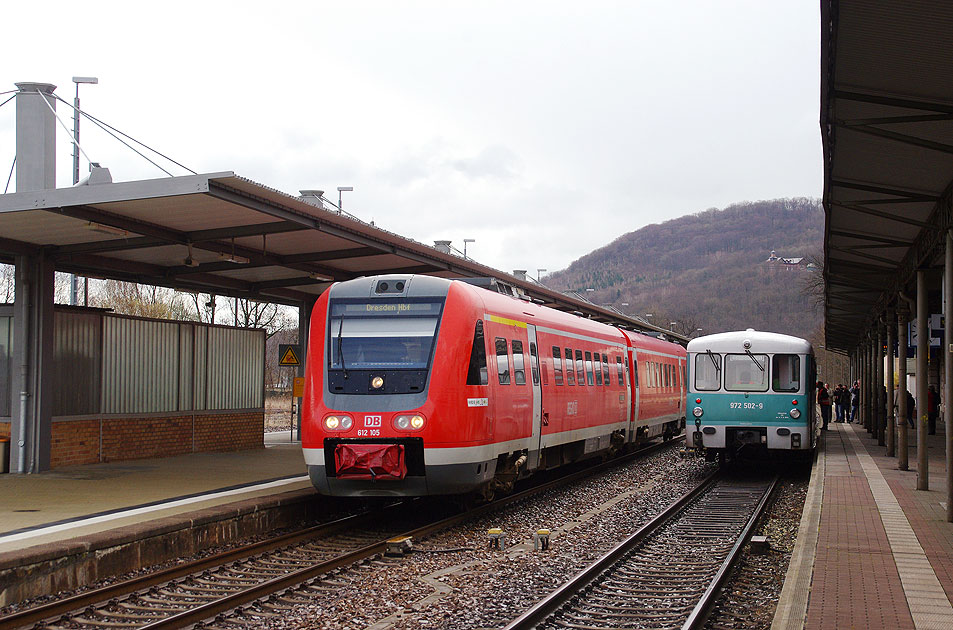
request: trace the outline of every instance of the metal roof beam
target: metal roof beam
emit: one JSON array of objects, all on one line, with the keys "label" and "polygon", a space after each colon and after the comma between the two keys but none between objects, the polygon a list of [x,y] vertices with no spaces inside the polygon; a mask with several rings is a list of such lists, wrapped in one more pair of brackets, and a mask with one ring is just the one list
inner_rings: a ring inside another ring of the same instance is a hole
[{"label": "metal roof beam", "polygon": [[880,236],[859,232],[852,232],[840,230],[830,230],[829,235],[865,240],[880,244],[869,247],[909,247],[915,241],[909,240],[902,240]]},{"label": "metal roof beam", "polygon": [[870,260],[883,263],[889,266],[889,270],[894,271],[900,262],[883,257],[870,254],[832,245],[828,245],[831,251],[836,251],[864,258]]},{"label": "metal roof beam", "polygon": [[[890,195],[905,198],[905,200],[916,201],[933,202],[938,201],[940,197],[934,194],[888,186],[844,180],[832,179],[830,182],[830,186]],[[904,201],[902,200],[893,200],[896,201]]]},{"label": "metal roof beam", "polygon": [[927,122],[940,122],[953,120],[953,114],[932,114],[928,115],[892,116],[857,119],[835,119],[835,124],[844,127],[849,127],[871,125],[894,124],[916,123]]},{"label": "metal roof beam", "polygon": [[953,146],[917,137],[890,131],[870,126],[860,126],[846,127],[842,125],[834,125],[840,127],[850,129],[857,132],[882,138],[893,141],[943,153],[953,154]]},{"label": "metal roof beam", "polygon": [[830,201],[831,205],[833,205],[865,214],[912,225],[926,229],[937,229],[934,225],[926,222],[869,208],[836,201]]},{"label": "metal roof beam", "polygon": [[925,101],[917,99],[889,96],[876,95],[835,89],[831,98],[852,101],[884,105],[901,108],[922,110],[953,114],[953,104],[947,104]]}]

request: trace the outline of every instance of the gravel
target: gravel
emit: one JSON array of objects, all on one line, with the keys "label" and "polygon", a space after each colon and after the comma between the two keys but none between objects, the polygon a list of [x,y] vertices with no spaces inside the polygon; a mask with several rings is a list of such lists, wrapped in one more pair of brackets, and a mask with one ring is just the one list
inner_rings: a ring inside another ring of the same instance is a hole
[{"label": "gravel", "polygon": [[[417,543],[414,552],[400,559],[387,558],[364,564],[360,570],[344,570],[333,577],[335,589],[308,593],[308,602],[283,611],[279,617],[248,619],[256,627],[335,629],[366,628],[403,630],[452,628],[457,630],[501,627],[592,562],[710,474],[715,466],[695,458],[682,459],[675,448],[644,458],[607,474],[549,492]],[[540,527],[552,530],[550,549],[546,551],[533,550],[533,535]],[[505,533],[505,550],[489,548],[486,529],[499,526]]]}]

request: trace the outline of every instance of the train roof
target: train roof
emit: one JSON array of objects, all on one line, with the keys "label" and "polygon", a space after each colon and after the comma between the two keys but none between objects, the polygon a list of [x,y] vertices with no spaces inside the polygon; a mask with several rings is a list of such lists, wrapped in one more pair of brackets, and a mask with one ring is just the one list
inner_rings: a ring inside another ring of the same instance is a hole
[{"label": "train roof", "polygon": [[708,350],[715,352],[744,352],[744,341],[750,341],[750,348],[751,352],[772,353],[785,353],[808,354],[814,352],[811,343],[804,339],[782,334],[749,329],[741,331],[734,331],[709,335],[696,338],[688,342],[687,352],[704,352]]}]

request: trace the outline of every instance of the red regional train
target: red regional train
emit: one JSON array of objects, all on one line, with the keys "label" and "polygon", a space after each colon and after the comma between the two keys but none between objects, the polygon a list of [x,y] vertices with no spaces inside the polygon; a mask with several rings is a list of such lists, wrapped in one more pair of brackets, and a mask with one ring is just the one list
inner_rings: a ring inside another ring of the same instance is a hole
[{"label": "red regional train", "polygon": [[478,494],[488,499],[498,492],[508,492],[518,478],[590,457],[611,455],[649,437],[671,438],[685,427],[685,349],[677,344],[620,329],[504,294],[492,280],[452,280],[420,275],[365,277],[333,285],[316,303],[311,318],[303,412],[303,451],[313,485],[322,494],[338,496],[401,496]]}]

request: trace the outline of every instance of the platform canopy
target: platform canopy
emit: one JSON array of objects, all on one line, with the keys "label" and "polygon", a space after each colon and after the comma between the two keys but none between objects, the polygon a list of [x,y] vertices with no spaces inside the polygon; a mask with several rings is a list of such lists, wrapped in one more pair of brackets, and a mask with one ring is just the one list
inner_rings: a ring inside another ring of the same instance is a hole
[{"label": "platform canopy", "polygon": [[381,273],[424,274],[445,277],[489,277],[507,284],[534,301],[564,311],[578,311],[595,319],[647,331],[662,330],[582,299],[500,271],[394,234],[321,205],[317,197],[294,197],[228,172],[129,182],[90,184],[58,189],[0,195],[0,261],[13,262],[15,254],[47,253],[59,271],[291,305],[312,301],[334,282]]},{"label": "platform canopy", "polygon": [[936,265],[946,229],[950,226],[950,191],[953,180],[953,4],[940,0],[869,2],[865,0],[822,0],[821,121],[824,157],[824,204],[826,212],[824,255],[826,347],[845,351],[857,346],[901,291],[910,290],[917,269]]}]

